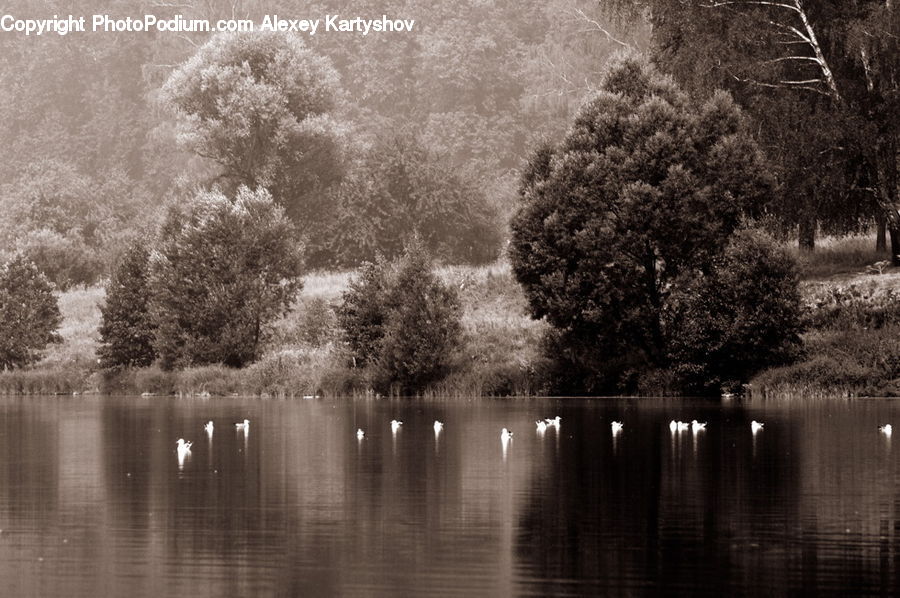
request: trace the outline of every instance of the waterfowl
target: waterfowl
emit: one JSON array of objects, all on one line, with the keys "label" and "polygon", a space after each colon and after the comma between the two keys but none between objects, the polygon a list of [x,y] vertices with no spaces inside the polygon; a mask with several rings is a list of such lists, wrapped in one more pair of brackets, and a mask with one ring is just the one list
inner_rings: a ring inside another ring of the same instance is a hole
[{"label": "waterfowl", "polygon": [[444,424],[441,422],[437,420],[436,419],[433,425],[435,433],[439,433],[443,428]]},{"label": "waterfowl", "polygon": [[214,424],[212,420],[210,420],[205,424],[204,429],[209,437],[212,437],[214,432]]},{"label": "waterfowl", "polygon": [[692,420],[691,425],[692,432],[696,433],[696,432],[707,429],[706,428],[706,422],[701,423],[696,420]]},{"label": "waterfowl", "polygon": [[671,420],[669,426],[669,427],[671,433],[675,433],[676,432],[678,428],[678,424],[675,420]]},{"label": "waterfowl", "polygon": [[764,428],[764,423],[758,422],[754,420],[754,421],[751,422],[751,430],[753,434],[755,434]]},{"label": "waterfowl", "polygon": [[179,463],[182,465],[186,456],[190,455],[190,449],[193,443],[189,441],[187,443],[183,438],[179,438],[176,443],[177,447],[177,452]]},{"label": "waterfowl", "polygon": [[611,429],[613,434],[617,434],[621,432],[622,431],[624,426],[622,422],[614,421],[611,424]]},{"label": "waterfowl", "polygon": [[363,439],[365,435],[365,433],[362,429],[358,429],[356,433],[358,439]]},{"label": "waterfowl", "polygon": [[886,425],[879,426],[879,430],[885,435],[887,436],[891,436],[892,432],[892,428],[891,424],[884,424]]},{"label": "waterfowl", "polygon": [[249,431],[250,421],[244,418],[243,422],[238,422],[234,424],[237,431],[242,431],[247,432]]},{"label": "waterfowl", "polygon": [[542,433],[546,432],[547,427],[548,425],[546,421],[544,420],[539,420],[537,421],[536,422],[537,432]]},{"label": "waterfowl", "polygon": [[553,419],[548,418],[544,420],[547,425],[552,426],[559,428],[561,420],[561,417],[557,415],[555,418],[551,418]]},{"label": "waterfowl", "polygon": [[500,438],[501,436],[501,440],[506,441],[510,440],[513,436],[513,432],[509,430],[506,428],[502,428]]},{"label": "waterfowl", "polygon": [[690,424],[686,422],[678,421],[677,424],[677,428],[679,432],[684,431],[686,431],[690,426]]},{"label": "waterfowl", "polygon": [[393,433],[397,432],[400,426],[402,426],[403,422],[399,420],[391,420],[391,428]]}]

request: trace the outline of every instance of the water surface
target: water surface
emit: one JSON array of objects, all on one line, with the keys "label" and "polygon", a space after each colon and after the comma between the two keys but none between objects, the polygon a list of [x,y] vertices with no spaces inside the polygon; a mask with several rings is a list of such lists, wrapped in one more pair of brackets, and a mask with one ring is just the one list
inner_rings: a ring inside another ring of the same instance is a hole
[{"label": "water surface", "polygon": [[[11,596],[389,596],[429,594],[435,596],[736,594],[789,595],[801,592],[895,594],[900,590],[898,454],[877,425],[895,420],[900,403],[888,400],[761,402],[682,400],[568,399],[437,401],[264,400],[77,397],[0,399],[0,594]],[[671,434],[667,425],[672,418],[708,421],[706,432]],[[562,415],[562,427],[537,434],[534,419]],[[180,465],[174,446],[178,437],[193,441],[192,453]],[[503,426],[516,432],[505,451],[498,434]],[[624,431],[616,438],[609,432],[611,420],[624,421]],[[237,433],[232,422],[250,419],[249,434]],[[750,434],[752,419],[766,422],[761,434]],[[212,441],[203,433],[204,422],[216,422]],[[405,422],[395,436],[389,423],[394,417]],[[433,420],[445,421],[445,429],[436,437]]]}]

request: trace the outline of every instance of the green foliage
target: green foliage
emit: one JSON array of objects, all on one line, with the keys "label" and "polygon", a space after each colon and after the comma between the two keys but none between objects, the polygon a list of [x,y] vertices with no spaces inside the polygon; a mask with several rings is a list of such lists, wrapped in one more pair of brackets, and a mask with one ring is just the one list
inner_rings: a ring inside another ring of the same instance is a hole
[{"label": "green foliage", "polygon": [[892,286],[883,286],[873,283],[859,283],[828,285],[810,292],[807,298],[807,311],[806,320],[809,327],[822,330],[873,329],[881,329],[888,326],[900,326],[900,296]]},{"label": "green foliage", "polygon": [[406,249],[405,254],[391,265],[383,263],[367,265],[345,294],[343,304],[339,310],[339,321],[357,365],[370,365],[374,387],[381,392],[395,391],[403,394],[420,392],[449,373],[453,355],[461,343],[461,308],[456,290],[444,284],[434,275],[426,252],[418,243]]},{"label": "green foliage", "polygon": [[325,206],[322,202],[323,191],[339,180],[342,172],[341,131],[330,114],[335,104],[338,78],[328,61],[307,48],[299,36],[257,32],[215,35],[188,61],[172,74],[162,90],[162,98],[178,115],[180,141],[190,150],[215,162],[220,169],[216,181],[227,185],[229,191],[243,184],[251,188],[266,187],[295,222],[311,225],[323,222]]},{"label": "green foliage", "polygon": [[668,358],[684,389],[697,392],[736,387],[764,368],[787,363],[799,354],[802,311],[795,264],[788,254],[762,235],[752,231],[741,231],[735,235],[724,253],[715,260],[708,274],[699,273],[673,293],[667,306],[666,336],[670,339]]},{"label": "green foliage", "polygon": [[665,367],[667,341],[663,324],[664,310],[669,297],[686,274],[710,269],[743,216],[767,199],[772,189],[761,154],[750,137],[740,110],[721,92],[699,105],[638,57],[626,56],[610,66],[599,93],[583,107],[564,141],[548,157],[546,149],[536,155],[522,187],[523,206],[513,221],[510,257],[514,272],[525,291],[533,318],[544,318],[563,335],[575,361],[607,362],[607,366],[588,365],[587,372],[603,367],[612,368],[602,385],[623,386],[617,379],[630,368]]},{"label": "green foliage", "polygon": [[30,364],[37,360],[48,343],[61,340],[56,332],[61,322],[61,316],[51,284],[35,265],[23,257],[18,256],[5,263],[0,271],[0,369],[10,369]]},{"label": "green foliage", "polygon": [[337,312],[338,322],[343,332],[343,338],[348,345],[356,367],[364,367],[373,361],[378,353],[388,308],[385,304],[388,287],[388,264],[380,258],[378,262],[368,262],[363,265],[358,276],[351,280],[349,287],[342,295],[342,302]]},{"label": "green foliage", "polygon": [[163,230],[158,251],[151,256],[152,317],[157,329],[155,347],[164,368],[217,363],[237,367],[255,360],[272,321],[288,311],[302,285],[300,278],[302,265],[301,249],[292,225],[267,191],[241,187],[233,200],[215,192],[201,192],[181,211],[173,209]]},{"label": "green foliage", "polygon": [[94,283],[103,271],[104,265],[96,250],[89,247],[78,237],[66,236],[55,231],[46,229],[32,230],[24,236],[17,239],[16,248],[39,268],[58,289],[65,290],[78,285],[88,285]]},{"label": "green foliage", "polygon": [[108,368],[119,366],[146,366],[151,364],[156,356],[153,346],[155,335],[155,326],[150,316],[149,250],[143,242],[137,242],[132,245],[121,258],[106,288],[106,302],[101,308],[101,322],[99,326],[101,345],[97,351],[102,366]]},{"label": "green foliage", "polygon": [[446,160],[442,160],[416,143],[397,137],[370,150],[358,168],[335,192],[338,216],[331,224],[325,256],[311,258],[314,263],[330,262],[334,265],[351,266],[374,259],[379,253],[390,259],[400,256],[406,244],[417,236],[434,257],[448,263],[485,263],[497,258],[504,230],[498,212],[474,183],[449,168]]}]

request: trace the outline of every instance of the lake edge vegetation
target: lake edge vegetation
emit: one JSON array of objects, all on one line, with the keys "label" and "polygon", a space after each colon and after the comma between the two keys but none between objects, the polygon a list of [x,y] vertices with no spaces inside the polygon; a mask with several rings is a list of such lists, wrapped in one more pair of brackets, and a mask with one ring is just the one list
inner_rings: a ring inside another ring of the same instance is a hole
[{"label": "lake edge vegetation", "polygon": [[[61,342],[49,345],[40,361],[29,366],[0,373],[0,395],[15,395],[108,393],[121,395],[248,396],[296,399],[307,395],[373,397],[362,372],[335,342],[341,335],[335,309],[358,271],[308,273],[293,312],[275,323],[273,335],[258,362],[242,369],[212,365],[165,371],[155,365],[104,370],[97,362],[98,330],[105,293],[101,286],[75,288],[57,293],[62,314]],[[743,390],[755,396],[835,398],[900,395],[900,374],[876,355],[894,345],[899,331],[889,301],[892,286],[900,282],[900,272],[888,267],[881,274],[872,265],[885,259],[886,254],[874,252],[871,234],[821,242],[832,250],[819,252],[801,262],[801,293],[807,329],[802,335],[801,356],[790,366],[768,368],[757,374]],[[446,266],[434,268],[438,278],[457,289],[462,307],[463,348],[448,377],[418,392],[419,396],[459,398],[478,396],[535,396],[547,393],[541,381],[549,365],[539,345],[548,325],[528,317],[525,298],[505,260],[482,266]],[[665,388],[647,388],[646,395],[664,394]],[[896,348],[883,356],[897,355]],[[857,246],[869,248],[865,254]],[[859,260],[854,269],[850,261]]]}]

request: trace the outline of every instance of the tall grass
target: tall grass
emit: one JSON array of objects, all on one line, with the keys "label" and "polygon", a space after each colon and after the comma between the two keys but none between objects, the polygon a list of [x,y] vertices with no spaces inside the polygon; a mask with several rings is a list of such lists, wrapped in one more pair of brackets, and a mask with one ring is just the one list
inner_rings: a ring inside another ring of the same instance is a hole
[{"label": "tall grass", "polygon": [[793,242],[787,248],[797,261],[802,278],[807,279],[820,279],[864,271],[867,266],[890,258],[889,252],[876,252],[875,247],[875,235],[871,233],[842,237],[834,237],[828,236],[818,239],[814,252],[801,252]]}]

